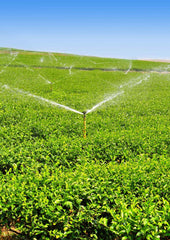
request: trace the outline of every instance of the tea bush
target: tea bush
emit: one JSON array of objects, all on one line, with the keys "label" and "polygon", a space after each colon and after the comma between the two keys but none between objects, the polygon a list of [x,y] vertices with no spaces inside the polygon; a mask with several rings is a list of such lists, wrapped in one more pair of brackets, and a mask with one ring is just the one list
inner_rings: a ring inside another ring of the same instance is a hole
[{"label": "tea bush", "polygon": [[1,174],[1,222],[8,224],[15,223],[16,228],[28,239],[114,239],[117,235],[121,239],[155,239],[168,236],[170,228],[169,223],[170,211],[168,199],[169,199],[169,177],[167,173],[170,167],[168,159],[162,157],[158,160],[157,158],[147,159],[141,155],[140,159],[120,164],[111,163],[105,164],[100,164],[93,161],[84,160],[76,165],[74,170],[63,168],[51,168],[44,164],[44,168],[40,170],[38,165],[34,164],[30,167],[23,168],[19,173],[17,169],[7,173],[5,178]]},{"label": "tea bush", "polygon": [[[75,69],[67,69],[63,70],[48,68],[52,66],[66,66],[91,67],[95,66],[127,69],[129,65],[129,60],[105,59],[56,54],[57,62],[53,56],[47,53],[40,53],[19,51],[11,65],[19,63],[26,67],[3,67],[11,61],[12,55],[5,53],[0,55],[0,70],[5,69],[0,74],[0,200],[0,226],[15,229],[18,233],[20,239],[100,239],[125,240],[136,239],[140,240],[157,239],[167,240],[170,236],[169,179],[170,142],[169,113],[170,104],[169,93],[170,76],[166,74],[130,72],[126,75],[124,72],[82,71]],[[70,107],[82,112],[113,95],[122,92],[119,96],[107,102],[93,112],[86,115],[87,123],[87,138],[83,140],[83,116],[64,109],[58,108],[32,97],[30,93]],[[149,63],[142,61],[133,61],[132,66],[144,70],[157,67],[165,69],[169,66],[163,63]],[[52,92],[48,81],[52,81]],[[38,68],[39,64],[45,68]]]}]

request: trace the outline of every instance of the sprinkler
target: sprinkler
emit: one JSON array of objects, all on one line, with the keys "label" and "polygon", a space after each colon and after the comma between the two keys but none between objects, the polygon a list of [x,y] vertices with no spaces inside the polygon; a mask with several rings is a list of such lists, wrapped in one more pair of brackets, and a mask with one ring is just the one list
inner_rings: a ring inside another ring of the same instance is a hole
[{"label": "sprinkler", "polygon": [[82,123],[84,123],[84,127],[83,132],[84,139],[86,139],[86,113],[88,112],[84,111],[83,114],[83,118],[84,122]]}]

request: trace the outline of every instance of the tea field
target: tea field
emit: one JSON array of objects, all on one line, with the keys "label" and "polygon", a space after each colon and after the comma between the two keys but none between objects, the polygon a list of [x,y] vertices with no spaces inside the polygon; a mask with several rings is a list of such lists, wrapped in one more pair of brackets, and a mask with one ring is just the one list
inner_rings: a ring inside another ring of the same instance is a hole
[{"label": "tea field", "polygon": [[[67,54],[24,51],[13,49],[0,49],[0,195],[0,216],[1,238],[5,240],[4,227],[8,233],[8,239],[48,240],[55,239],[67,240],[78,239],[121,240],[142,240],[159,239],[166,240],[170,239],[170,177],[169,173],[170,165],[170,113],[170,64],[164,63],[79,56]],[[87,137],[83,138],[83,111],[87,111],[86,118]]]}]

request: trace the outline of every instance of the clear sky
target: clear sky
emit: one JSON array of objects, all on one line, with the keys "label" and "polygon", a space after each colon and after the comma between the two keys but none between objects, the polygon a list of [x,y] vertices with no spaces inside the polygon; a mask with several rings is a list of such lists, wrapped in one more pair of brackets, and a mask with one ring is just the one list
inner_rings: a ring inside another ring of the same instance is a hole
[{"label": "clear sky", "polygon": [[29,50],[62,52],[97,56],[125,58],[133,59],[136,58],[159,58],[170,59],[170,0],[138,0],[134,1],[118,0],[117,1],[111,0],[30,0],[0,0],[0,47],[16,48]]}]

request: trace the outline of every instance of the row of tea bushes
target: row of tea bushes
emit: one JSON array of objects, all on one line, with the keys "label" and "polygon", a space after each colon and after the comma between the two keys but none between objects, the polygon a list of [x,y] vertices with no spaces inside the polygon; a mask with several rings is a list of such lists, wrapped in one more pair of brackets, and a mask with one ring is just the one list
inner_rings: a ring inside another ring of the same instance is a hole
[{"label": "row of tea bushes", "polygon": [[147,239],[167,239],[170,234],[170,208],[169,203],[170,181],[168,172],[170,167],[170,160],[163,157],[152,159],[145,159],[142,154],[140,159],[118,164],[111,162],[107,164],[100,164],[93,161],[88,162],[85,158],[80,165],[78,162],[74,169],[70,169],[61,167],[55,168],[49,167],[45,163],[43,168],[39,168],[39,163],[33,163],[26,167],[22,167],[19,172],[17,168],[7,172],[5,177],[1,174],[0,179],[1,183],[0,190],[0,224],[10,228],[12,224],[24,239],[106,239],[136,239],[140,240]]}]

